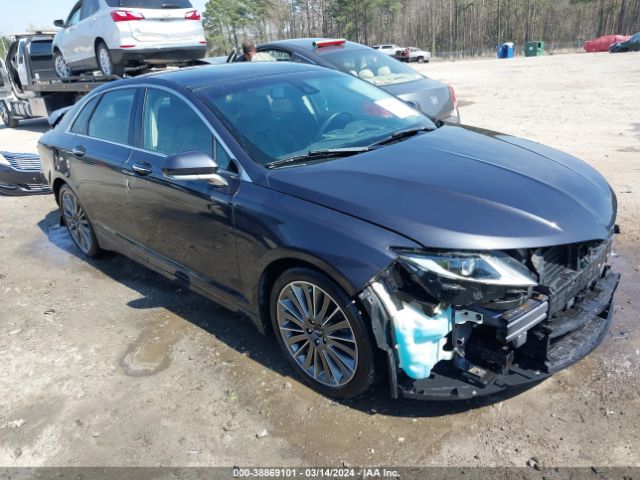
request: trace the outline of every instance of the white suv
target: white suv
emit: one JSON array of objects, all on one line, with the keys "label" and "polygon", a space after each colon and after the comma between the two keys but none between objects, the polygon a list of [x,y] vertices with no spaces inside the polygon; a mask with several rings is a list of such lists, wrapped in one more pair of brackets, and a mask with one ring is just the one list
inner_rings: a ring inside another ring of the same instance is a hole
[{"label": "white suv", "polygon": [[123,75],[125,67],[134,67],[147,64],[180,64],[203,58],[206,54],[206,42],[200,14],[191,4],[189,0],[79,0],[72,9],[66,21],[57,19],[54,24],[62,29],[55,36],[53,46],[55,73],[62,79],[67,79],[77,72],[99,70],[105,75]]}]

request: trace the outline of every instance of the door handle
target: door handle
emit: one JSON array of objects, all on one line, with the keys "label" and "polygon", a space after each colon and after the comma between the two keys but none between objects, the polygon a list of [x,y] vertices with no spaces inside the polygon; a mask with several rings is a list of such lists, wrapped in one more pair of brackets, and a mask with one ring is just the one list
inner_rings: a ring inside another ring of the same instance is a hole
[{"label": "door handle", "polygon": [[132,165],[132,170],[138,174],[142,176],[146,176],[152,173],[153,170],[151,165],[149,163],[143,162],[141,163],[137,163]]},{"label": "door handle", "polygon": [[86,154],[86,148],[81,146],[77,146],[72,149],[72,153],[75,157],[80,158],[84,157]]}]

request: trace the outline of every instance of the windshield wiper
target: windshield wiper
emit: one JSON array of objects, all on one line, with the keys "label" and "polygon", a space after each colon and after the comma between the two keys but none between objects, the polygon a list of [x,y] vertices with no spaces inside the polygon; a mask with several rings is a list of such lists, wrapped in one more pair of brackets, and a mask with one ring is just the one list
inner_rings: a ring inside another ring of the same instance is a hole
[{"label": "windshield wiper", "polygon": [[312,150],[302,155],[298,155],[291,157],[271,162],[264,165],[268,168],[273,168],[285,165],[304,163],[310,160],[321,158],[329,158],[346,157],[369,151],[369,147],[348,147],[346,148],[340,148],[326,149]]},{"label": "windshield wiper", "polygon": [[417,135],[421,132],[429,132],[435,129],[428,127],[420,127],[404,130],[398,131],[374,143],[367,148],[371,149],[371,148],[387,144],[401,139],[406,138]]}]

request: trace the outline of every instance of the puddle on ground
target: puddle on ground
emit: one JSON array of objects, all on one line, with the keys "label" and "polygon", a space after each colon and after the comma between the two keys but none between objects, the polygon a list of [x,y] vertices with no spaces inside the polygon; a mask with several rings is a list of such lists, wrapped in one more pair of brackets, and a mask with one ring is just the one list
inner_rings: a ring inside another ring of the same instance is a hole
[{"label": "puddle on ground", "polygon": [[156,313],[160,323],[145,329],[129,347],[122,359],[120,365],[128,376],[148,376],[153,375],[169,367],[171,360],[171,347],[182,337],[182,333],[187,326],[187,322],[170,312],[164,311]]},{"label": "puddle on ground", "polygon": [[73,257],[65,254],[68,253],[73,255],[76,251],[79,252],[65,226],[61,226],[56,224],[45,228],[46,237],[39,236],[37,240],[28,245],[28,254],[46,260],[55,265],[60,267],[67,266],[69,262]]}]

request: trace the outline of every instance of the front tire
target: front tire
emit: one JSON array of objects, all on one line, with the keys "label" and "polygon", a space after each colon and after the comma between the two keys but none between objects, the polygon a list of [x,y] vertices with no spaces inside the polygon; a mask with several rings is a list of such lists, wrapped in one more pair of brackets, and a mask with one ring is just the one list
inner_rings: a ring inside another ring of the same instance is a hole
[{"label": "front tire", "polygon": [[118,65],[114,64],[112,60],[111,55],[108,48],[104,42],[100,42],[97,47],[96,52],[96,60],[101,73],[106,76],[116,75],[122,77],[124,73],[124,65]]},{"label": "front tire", "polygon": [[68,65],[62,54],[59,50],[56,50],[53,55],[54,69],[56,74],[60,79],[64,81],[68,80],[72,75],[72,71]]},{"label": "front tire", "polygon": [[420,64],[424,63],[425,59],[424,61],[424,57],[418,57],[417,60],[418,63]]},{"label": "front tire", "polygon": [[96,235],[89,219],[75,192],[67,185],[63,185],[60,190],[59,195],[59,206],[67,228],[75,244],[81,251],[85,255],[92,258],[98,257],[101,252]]},{"label": "front tire", "polygon": [[306,268],[297,268],[285,272],[275,283],[270,294],[270,311],[273,328],[280,347],[302,381],[316,390],[328,396],[338,398],[349,398],[357,396],[368,390],[375,380],[374,352],[371,337],[361,314],[355,304],[337,284],[324,275]]}]

